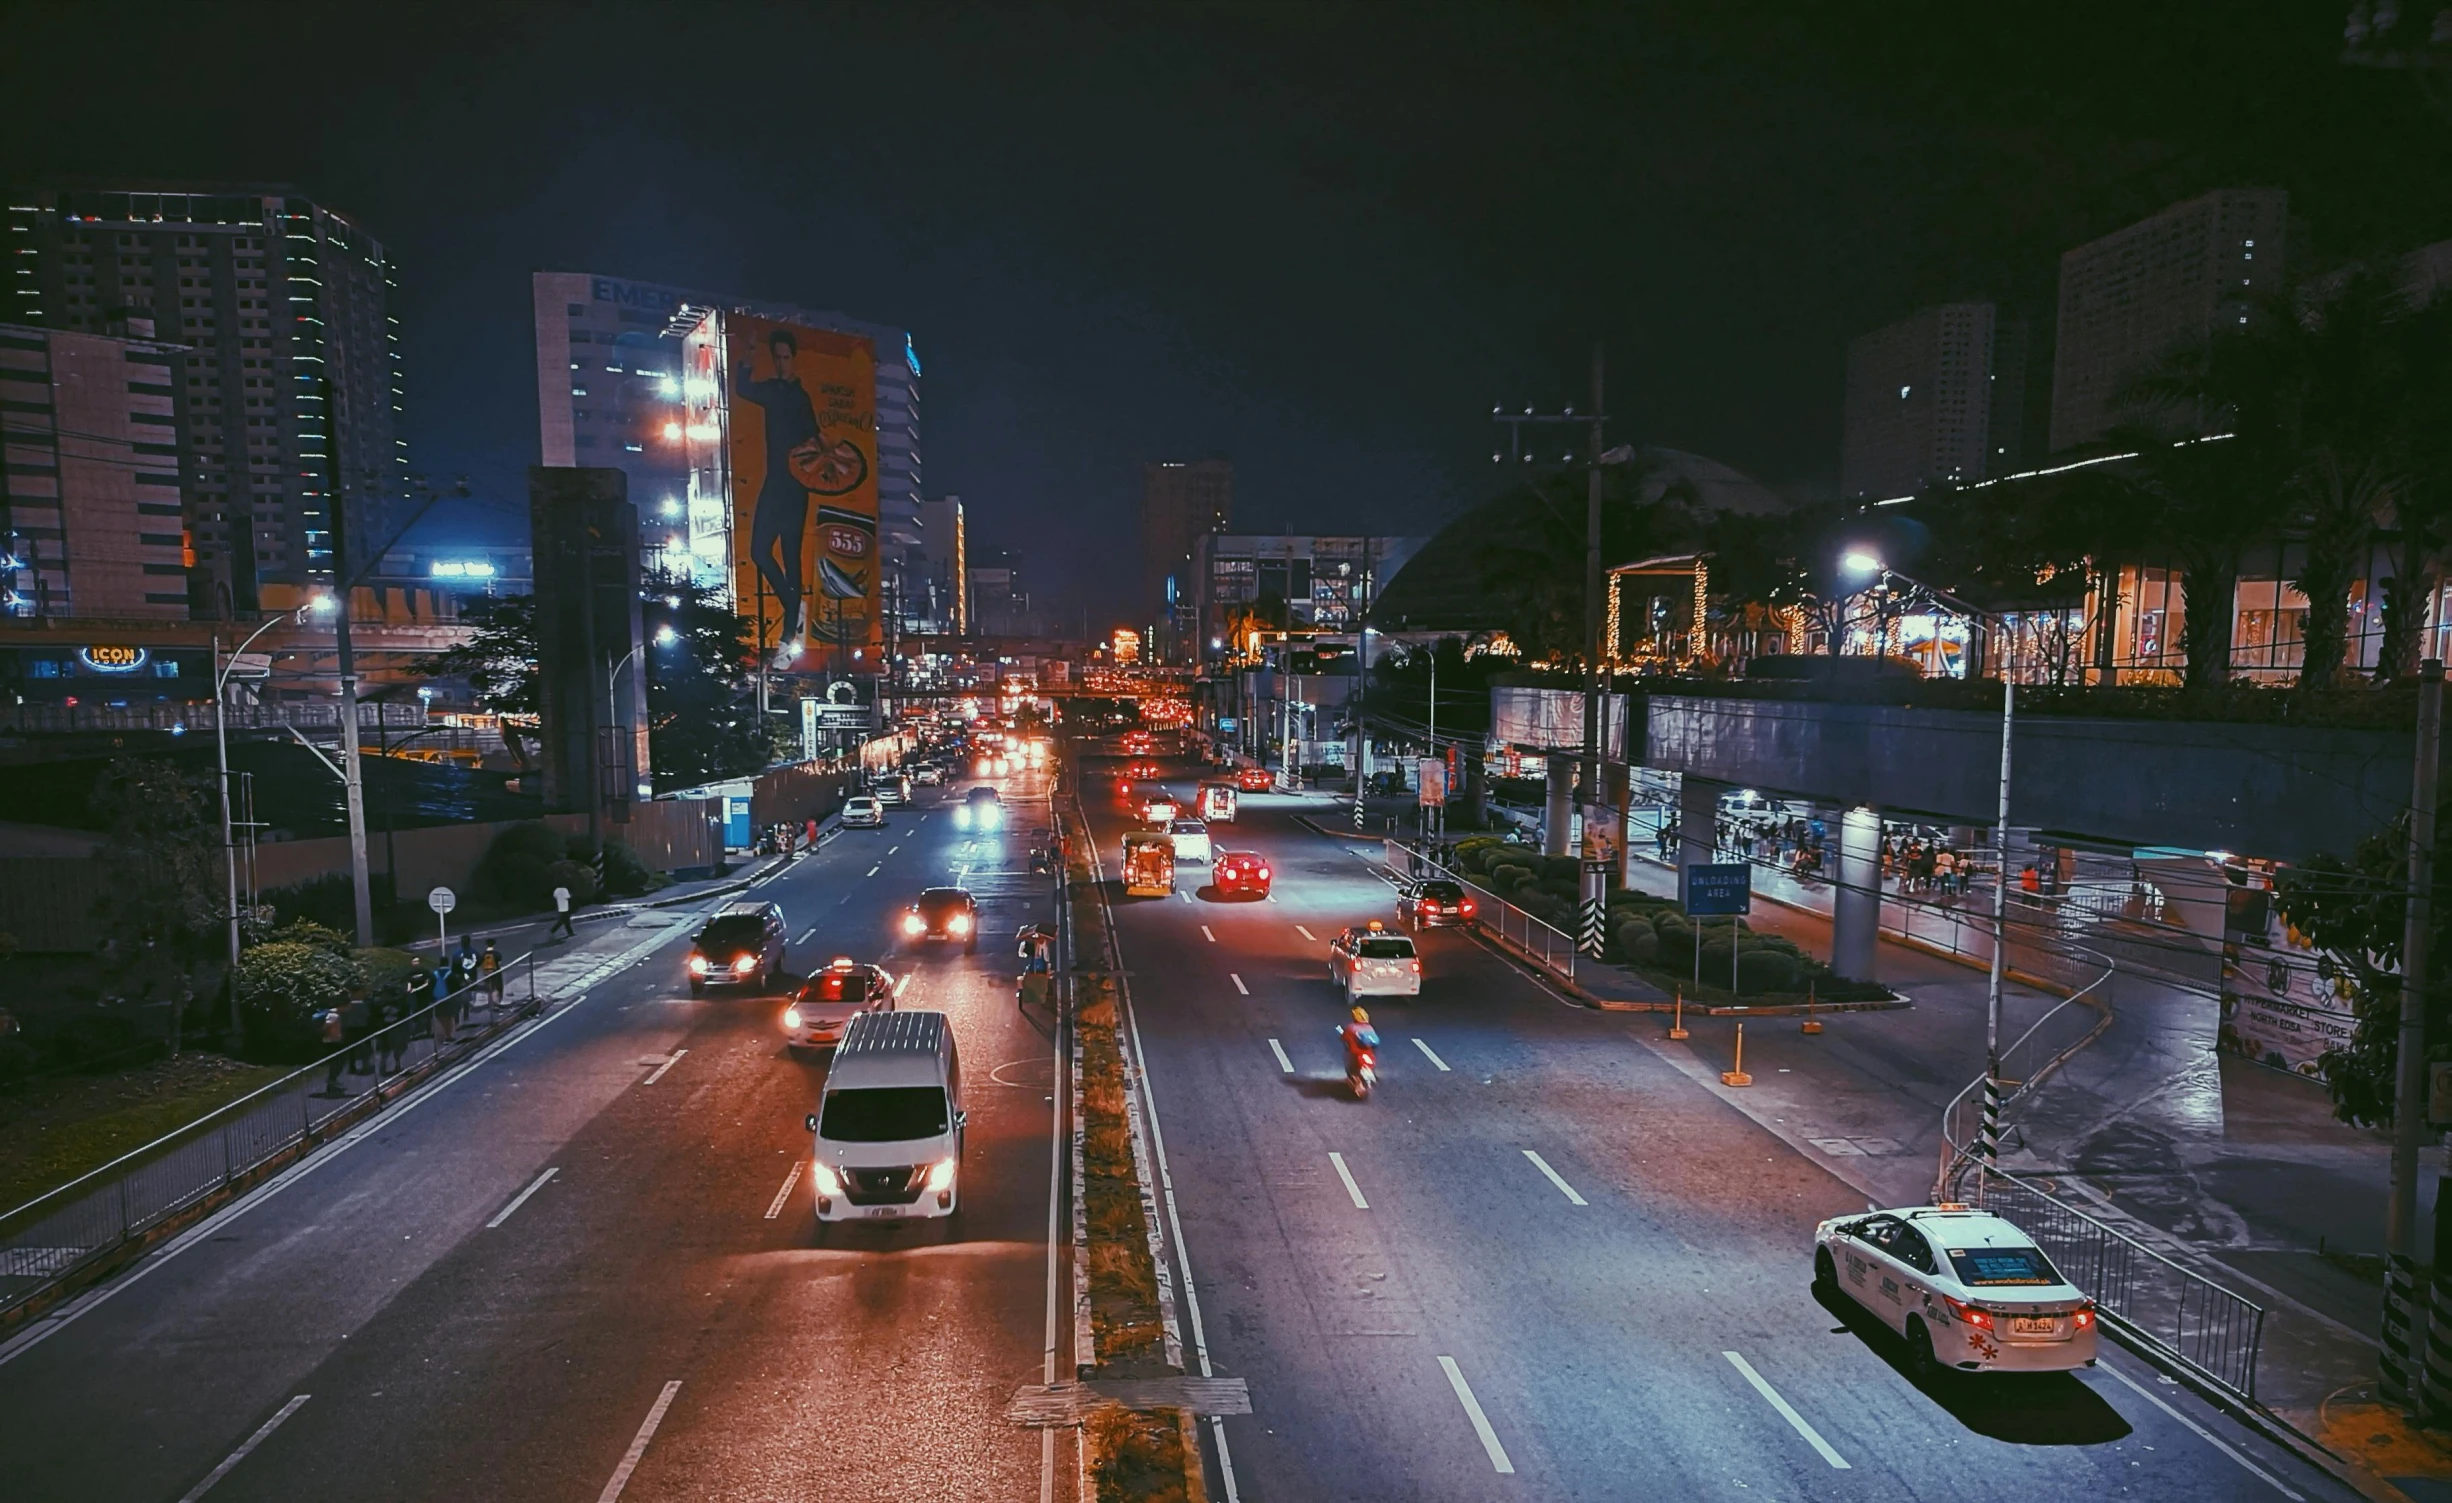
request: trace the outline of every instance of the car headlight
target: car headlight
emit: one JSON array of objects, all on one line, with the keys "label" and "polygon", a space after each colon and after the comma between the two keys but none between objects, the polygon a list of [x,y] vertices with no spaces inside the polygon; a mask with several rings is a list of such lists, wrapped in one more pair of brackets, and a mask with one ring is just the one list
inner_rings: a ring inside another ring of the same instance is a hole
[{"label": "car headlight", "polygon": [[916,912],[906,913],[903,924],[905,934],[916,935],[923,933],[926,928],[926,922],[922,915]]},{"label": "car headlight", "polygon": [[752,955],[744,955],[737,958],[734,962],[732,968],[736,974],[749,974],[757,968],[758,962],[757,957]]},{"label": "car headlight", "polygon": [[981,822],[983,826],[992,827],[1001,824],[1001,807],[993,805],[985,807],[981,812]]},{"label": "car headlight", "polygon": [[957,1159],[948,1157],[930,1166],[924,1188],[928,1192],[940,1192],[952,1188],[957,1168]]},{"label": "car headlight", "polygon": [[787,1007],[782,1018],[784,1026],[789,1029],[800,1029],[803,1025],[803,1016],[797,1007]]},{"label": "car headlight", "polygon": [[967,827],[971,821],[971,811],[969,805],[957,805],[954,812],[954,819],[957,827]]},{"label": "car headlight", "polygon": [[951,917],[948,923],[949,932],[955,935],[967,935],[973,927],[973,919],[967,914],[957,913]]},{"label": "car headlight", "polygon": [[694,974],[703,975],[709,971],[709,961],[702,955],[692,955],[689,960],[689,969]]},{"label": "car headlight", "polygon": [[843,1194],[842,1182],[835,1170],[821,1161],[812,1160],[812,1176],[815,1192],[821,1198],[829,1199],[840,1198]]}]

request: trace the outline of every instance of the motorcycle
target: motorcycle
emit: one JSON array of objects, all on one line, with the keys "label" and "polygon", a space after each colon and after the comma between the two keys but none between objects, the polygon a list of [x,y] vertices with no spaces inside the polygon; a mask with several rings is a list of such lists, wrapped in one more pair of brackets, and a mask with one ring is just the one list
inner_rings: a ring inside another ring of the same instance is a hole
[{"label": "motorcycle", "polygon": [[1340,1029],[1339,1036],[1347,1044],[1347,1083],[1356,1101],[1367,1101],[1376,1083],[1376,1051],[1373,1047],[1355,1045]]}]

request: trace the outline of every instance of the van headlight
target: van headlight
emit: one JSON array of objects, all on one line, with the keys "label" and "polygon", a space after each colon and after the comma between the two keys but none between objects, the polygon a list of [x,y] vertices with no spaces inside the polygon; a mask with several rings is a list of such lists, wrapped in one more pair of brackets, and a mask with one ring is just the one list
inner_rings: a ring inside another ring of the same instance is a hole
[{"label": "van headlight", "polygon": [[812,1178],[816,1194],[821,1198],[829,1199],[840,1198],[843,1194],[842,1182],[834,1169],[819,1160],[812,1160]]},{"label": "van headlight", "polygon": [[936,1162],[930,1167],[924,1187],[926,1192],[942,1192],[952,1188],[957,1168],[957,1160],[951,1156]]}]

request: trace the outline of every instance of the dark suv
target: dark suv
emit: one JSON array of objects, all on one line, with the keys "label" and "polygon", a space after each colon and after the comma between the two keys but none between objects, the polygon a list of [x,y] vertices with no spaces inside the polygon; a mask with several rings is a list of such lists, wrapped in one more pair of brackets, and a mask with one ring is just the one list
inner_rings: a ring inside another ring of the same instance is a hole
[{"label": "dark suv", "polygon": [[901,918],[901,935],[915,945],[931,938],[944,938],[962,941],[965,953],[976,953],[978,918],[977,906],[970,892],[962,887],[926,888]]},{"label": "dark suv", "polygon": [[688,965],[691,994],[700,995],[708,985],[747,985],[763,990],[773,987],[785,964],[786,926],[780,908],[772,902],[743,901],[727,904],[693,936]]},{"label": "dark suv", "polygon": [[1477,905],[1460,882],[1444,879],[1424,879],[1401,890],[1397,906],[1399,919],[1418,928],[1465,925],[1475,916]]}]

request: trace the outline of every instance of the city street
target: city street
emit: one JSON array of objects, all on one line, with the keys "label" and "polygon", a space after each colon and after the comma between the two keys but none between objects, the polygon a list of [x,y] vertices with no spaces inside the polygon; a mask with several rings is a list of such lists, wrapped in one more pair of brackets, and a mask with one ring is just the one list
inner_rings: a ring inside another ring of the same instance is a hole
[{"label": "city street", "polygon": [[[933,789],[880,830],[848,831],[743,895],[782,905],[796,974],[843,953],[910,975],[900,1005],[950,1012],[965,1059],[969,1118],[961,1218],[908,1230],[848,1229],[816,1245],[803,1116],[815,1103],[826,1063],[789,1058],[777,1033],[781,996],[689,995],[683,966],[691,913],[643,915],[587,944],[630,961],[614,978],[291,1177],[112,1283],[76,1317],[0,1346],[0,1443],[11,1501],[98,1500],[259,1499],[596,1499],[621,1475],[626,1499],[974,1498],[1039,1496],[1046,1441],[1001,1418],[1016,1388],[1041,1381],[1050,1319],[1051,1023],[1014,1010],[1010,934],[1052,914],[1045,880],[1026,876],[1029,832],[1047,821],[1039,779],[1011,779],[1008,825],[995,835],[958,831]],[[983,941],[975,957],[949,946],[889,954],[890,921],[924,884],[965,880],[981,900]],[[1070,1445],[1057,1472],[1069,1498]]]},{"label": "city street", "polygon": [[[1271,900],[1214,902],[1185,867],[1174,900],[1116,900],[1117,929],[1180,1222],[1180,1256],[1215,1371],[1248,1379],[1255,1414],[1225,1422],[1231,1471],[1241,1498],[2136,1496],[2203,1500],[2350,1495],[2109,1344],[2101,1367],[2084,1375],[1910,1383],[1900,1349],[1851,1310],[1822,1307],[1810,1291],[1809,1236],[1816,1220],[1862,1206],[1861,1196],[1656,1054],[1659,1017],[1592,1012],[1552,994],[1466,935],[1423,934],[1424,994],[1370,1004],[1383,1040],[1383,1088],[1365,1105],[1347,1099],[1333,1032],[1342,1012],[1325,974],[1327,942],[1341,926],[1394,915],[1391,891],[1339,842],[1296,824],[1295,811],[1341,820],[1342,804],[1259,793],[1214,834],[1219,848],[1262,851],[1278,873]],[[1093,761],[1082,786],[1110,871],[1124,821]]]}]

